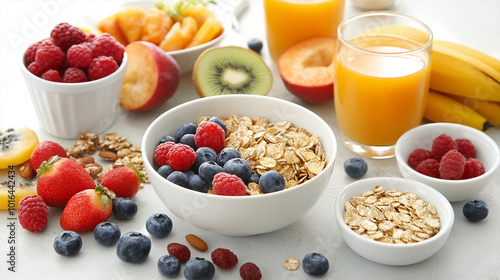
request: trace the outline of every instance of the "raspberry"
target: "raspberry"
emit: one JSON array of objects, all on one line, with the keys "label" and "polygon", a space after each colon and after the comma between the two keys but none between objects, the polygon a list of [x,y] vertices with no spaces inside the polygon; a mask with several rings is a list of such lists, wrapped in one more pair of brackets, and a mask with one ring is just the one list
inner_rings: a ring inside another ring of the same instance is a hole
[{"label": "raspberry", "polygon": [[460,139],[455,139],[456,144],[457,142],[458,151],[462,154],[463,154],[466,159],[473,158],[477,157],[476,156],[476,151],[474,146],[471,141],[467,139],[462,138]]},{"label": "raspberry", "polygon": [[53,28],[49,36],[54,40],[54,43],[58,46],[64,51],[73,45],[79,44],[85,41],[87,34],[80,29],[68,23],[64,22],[60,23]]},{"label": "raspberry", "polygon": [[39,68],[42,73],[48,70],[53,69],[57,69],[63,65],[65,61],[65,55],[63,51],[58,46],[50,44],[46,44],[42,43],[38,48],[36,52],[35,61]]},{"label": "raspberry", "polygon": [[445,154],[441,159],[439,170],[440,178],[445,179],[454,180],[461,179],[464,172],[466,159],[458,150],[452,149]]},{"label": "raspberry", "polygon": [[112,57],[108,56],[99,56],[101,57],[94,58],[91,62],[88,67],[88,79],[91,80],[96,80],[107,76],[111,74],[117,70],[118,66],[116,62]]},{"label": "raspberry", "polygon": [[[90,33],[86,35],[85,42],[90,43],[96,38],[96,35],[92,33]],[[90,45],[89,46],[90,48]]]},{"label": "raspberry", "polygon": [[439,164],[436,159],[430,158],[432,159],[427,159],[422,161],[415,169],[416,171],[425,175],[428,176],[436,178],[440,178],[439,171]]},{"label": "raspberry", "polygon": [[160,166],[167,165],[167,156],[169,149],[176,143],[172,142],[167,142],[159,144],[155,149],[154,154],[154,159],[157,165],[158,164]]},{"label": "raspberry", "polygon": [[37,42],[36,42],[30,45],[26,51],[25,56],[25,61],[27,65],[28,65],[35,61],[36,52],[38,48],[38,47],[41,43],[41,41]]},{"label": "raspberry", "polygon": [[30,72],[35,75],[39,77],[43,74],[40,67],[39,66],[36,62],[33,62],[29,64],[27,68],[29,72]]},{"label": "raspberry", "polygon": [[119,64],[122,60],[124,55],[125,50],[124,46],[120,43],[113,37],[106,33],[93,39],[91,43],[91,47],[94,57],[105,56],[109,56],[113,57],[115,61]]},{"label": "raspberry", "polygon": [[254,264],[254,263],[248,262],[241,266],[239,270],[240,276],[243,280],[260,280],[262,277],[261,272],[257,265]]},{"label": "raspberry", "polygon": [[195,160],[196,156],[195,152],[189,145],[178,143],[172,146],[171,146],[167,154],[167,165],[171,166],[175,170],[180,171],[184,171],[189,169],[193,164]]},{"label": "raspberry", "polygon": [[185,263],[189,260],[191,255],[190,251],[188,247],[182,244],[178,243],[171,243],[167,246],[167,250],[170,255],[176,257],[181,263]]},{"label": "raspberry", "polygon": [[18,218],[20,223],[23,228],[29,231],[33,232],[37,232],[41,231],[46,227],[48,220],[48,207],[40,196],[36,195],[31,195],[22,198],[19,203],[18,212]]},{"label": "raspberry", "polygon": [[212,183],[214,192],[218,195],[233,196],[244,196],[246,193],[246,188],[244,183],[242,179],[235,175],[223,172],[218,172],[214,177]]},{"label": "raspberry", "polygon": [[93,58],[93,54],[91,49],[85,44],[77,44],[79,45],[74,45],[69,48],[66,54],[67,61],[69,62],[70,66],[76,67],[79,68],[87,68]]},{"label": "raspberry", "polygon": [[63,82],[63,80],[60,75],[58,71],[56,70],[51,69],[49,70],[48,70],[41,75],[41,78],[49,81],[56,82]]},{"label": "raspberry", "polygon": [[86,82],[87,78],[86,74],[82,69],[74,67],[70,67],[64,71],[63,80],[64,83],[73,83]]},{"label": "raspberry", "polygon": [[211,258],[213,263],[217,266],[223,269],[229,269],[237,265],[238,261],[237,257],[234,253],[227,249],[223,248],[218,248],[211,252]]},{"label": "raspberry", "polygon": [[481,161],[477,159],[471,158],[469,158],[466,162],[465,164],[464,171],[462,175],[462,179],[467,179],[476,177],[482,175],[485,171],[484,167]]},{"label": "raspberry", "polygon": [[445,134],[441,134],[433,140],[432,147],[431,151],[433,152],[435,159],[439,162],[444,154],[448,152],[449,150],[458,148],[457,144],[449,135]]},{"label": "raspberry", "polygon": [[195,134],[194,138],[196,147],[200,148],[201,147],[209,147],[213,149],[217,154],[225,147],[225,135],[224,131],[222,127],[216,123],[212,122],[202,122],[198,127]]},{"label": "raspberry", "polygon": [[409,155],[408,159],[408,163],[411,168],[416,169],[417,166],[423,161],[430,158],[433,158],[433,155],[431,151],[426,149],[416,149]]}]

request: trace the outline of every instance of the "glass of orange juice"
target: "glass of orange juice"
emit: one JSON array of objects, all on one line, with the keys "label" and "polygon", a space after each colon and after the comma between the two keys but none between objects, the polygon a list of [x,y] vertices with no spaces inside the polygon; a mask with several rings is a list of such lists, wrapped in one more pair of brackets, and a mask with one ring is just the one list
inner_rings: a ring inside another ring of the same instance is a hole
[{"label": "glass of orange juice", "polygon": [[268,47],[272,58],[274,62],[278,61],[280,55],[288,48],[296,43],[300,42],[313,37],[326,36],[337,37],[337,28],[343,19],[345,0],[264,0],[264,6],[266,22],[266,31]]},{"label": "glass of orange juice", "polygon": [[334,95],[335,112],[345,146],[353,152],[372,158],[389,158],[394,156],[394,146],[400,136],[408,130],[421,124],[426,103],[430,77],[430,65],[433,35],[430,29],[423,23],[416,19],[401,14],[390,12],[370,12],[357,15],[342,22],[339,26],[335,66]]}]

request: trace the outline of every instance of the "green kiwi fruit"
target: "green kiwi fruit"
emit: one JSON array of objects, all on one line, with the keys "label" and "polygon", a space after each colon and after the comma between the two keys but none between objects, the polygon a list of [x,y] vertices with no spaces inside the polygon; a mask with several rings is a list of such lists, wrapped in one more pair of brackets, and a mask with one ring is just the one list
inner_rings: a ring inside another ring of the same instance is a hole
[{"label": "green kiwi fruit", "polygon": [[239,94],[267,95],[272,85],[273,81],[272,74],[269,68],[260,56],[253,51],[246,48],[235,46],[224,46],[208,49],[199,56],[194,66],[192,79],[199,96],[204,97],[220,95]]},{"label": "green kiwi fruit", "polygon": [[24,127],[19,128],[0,128],[0,169],[5,169],[12,165],[13,166],[20,164],[31,158],[32,152],[39,142],[38,138],[35,132],[31,129]]}]

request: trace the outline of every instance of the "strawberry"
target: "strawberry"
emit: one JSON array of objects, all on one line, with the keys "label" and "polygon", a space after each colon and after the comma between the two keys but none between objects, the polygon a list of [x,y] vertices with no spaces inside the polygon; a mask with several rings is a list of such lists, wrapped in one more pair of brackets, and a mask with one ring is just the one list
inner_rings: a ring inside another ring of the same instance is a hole
[{"label": "strawberry", "polygon": [[87,189],[79,192],[72,197],[71,198],[64,209],[60,219],[60,226],[65,230],[80,232],[93,230],[100,223],[108,220],[112,212],[112,201],[115,197],[114,193],[101,185],[99,183],[95,189]]},{"label": "strawberry", "polygon": [[68,158],[62,158],[58,156],[54,156],[47,161],[42,163],[38,170],[37,181],[37,193],[45,202],[48,206],[55,207],[64,207],[73,195],[85,189],[95,189],[95,183],[93,179],[85,169],[77,162]]},{"label": "strawberry", "polygon": [[115,193],[117,197],[133,197],[138,191],[143,180],[144,174],[140,173],[133,165],[128,165],[126,166],[118,167],[111,170],[104,174],[100,182],[102,186],[106,187]]}]

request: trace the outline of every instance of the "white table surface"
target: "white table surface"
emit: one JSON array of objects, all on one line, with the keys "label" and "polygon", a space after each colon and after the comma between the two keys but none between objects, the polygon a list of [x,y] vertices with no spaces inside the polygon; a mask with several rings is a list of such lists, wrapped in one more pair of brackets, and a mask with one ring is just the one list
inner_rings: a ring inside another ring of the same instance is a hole
[{"label": "white table surface", "polygon": [[[228,237],[198,229],[182,221],[169,212],[156,196],[151,185],[146,185],[135,197],[139,204],[139,212],[132,221],[118,221],[112,217],[110,221],[117,222],[123,233],[133,230],[146,233],[145,222],[150,215],[161,211],[172,218],[174,226],[172,233],[164,239],[151,238],[153,245],[150,255],[144,263],[134,265],[122,262],[115,254],[116,247],[108,248],[99,246],[94,240],[91,232],[82,234],[83,247],[76,257],[64,257],[56,254],[52,247],[55,236],[62,230],[59,225],[60,209],[51,209],[48,227],[42,233],[29,233],[17,223],[14,237],[16,242],[16,272],[8,271],[9,236],[7,211],[0,212],[0,279],[162,279],[157,270],[157,259],[167,253],[166,246],[172,242],[186,243],[183,236],[192,232],[205,239],[211,250],[220,247],[231,249],[239,258],[239,266],[225,272],[217,267],[215,279],[239,279],[238,268],[244,262],[255,262],[260,268],[264,279],[311,279],[302,270],[288,271],[282,266],[287,257],[296,257],[300,262],[307,253],[320,252],[329,259],[330,269],[323,279],[500,279],[500,273],[500,202],[500,170],[491,184],[476,197],[487,201],[490,211],[487,219],[478,223],[467,222],[462,213],[463,202],[453,203],[455,223],[448,241],[441,250],[429,259],[414,265],[399,267],[381,265],[364,259],[351,250],[341,238],[334,220],[333,202],[340,190],[353,180],[345,175],[342,165],[345,159],[355,156],[338,143],[340,148],[328,189],[314,208],[299,221],[281,230],[252,237]],[[54,140],[67,148],[75,141],[54,138],[40,129],[28,92],[19,70],[20,53],[31,43],[46,36],[54,25],[63,21],[73,22],[83,14],[104,7],[106,1],[84,1],[56,0],[28,1],[0,1],[0,126],[28,126],[36,131],[40,140]],[[393,10],[413,16],[428,24],[437,38],[463,43],[500,59],[500,1],[492,0],[469,1],[465,0],[400,0]],[[143,113],[120,112],[119,120],[110,130],[127,137],[133,143],[139,145],[143,134],[149,123],[162,113],[178,104],[198,97],[188,74],[183,76],[176,94],[159,108]],[[245,45],[246,40],[255,37],[265,40],[264,18],[262,0],[252,0],[250,6],[240,17],[241,33],[231,32],[221,44]],[[319,105],[306,104],[286,91],[275,66],[271,62],[265,45],[262,55],[273,71],[274,83],[269,95],[293,101],[310,109],[324,118],[338,135],[338,128],[332,102]],[[395,159],[367,160],[369,168],[365,177],[388,176],[400,176]],[[494,128],[486,132],[500,144],[500,129]],[[346,16],[360,12],[347,1]],[[202,253],[192,250],[192,255],[210,259],[209,252]]]}]

